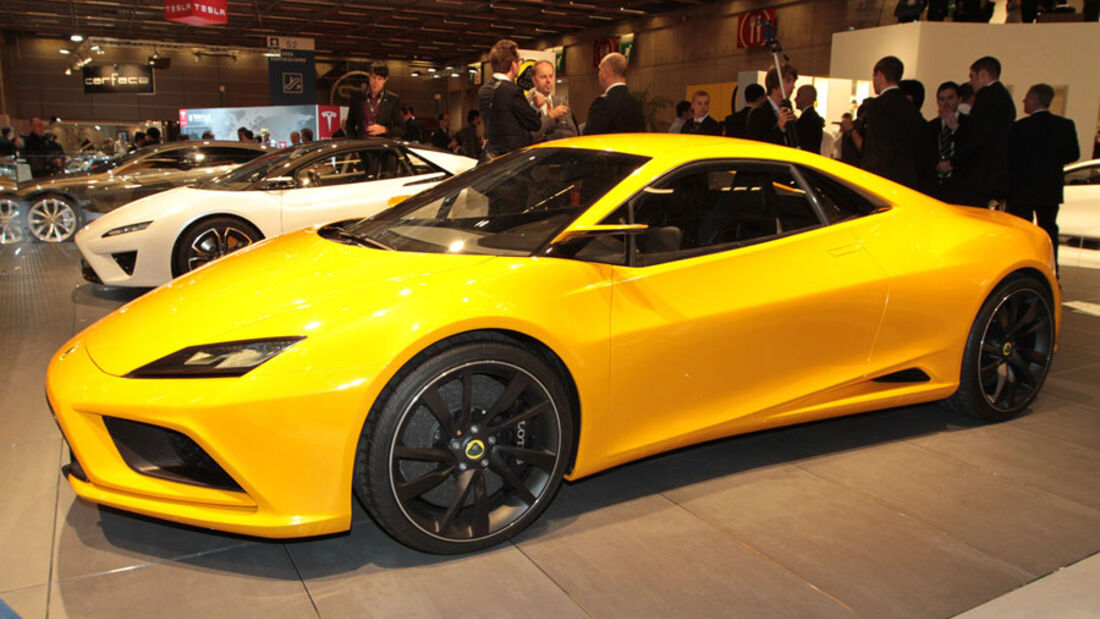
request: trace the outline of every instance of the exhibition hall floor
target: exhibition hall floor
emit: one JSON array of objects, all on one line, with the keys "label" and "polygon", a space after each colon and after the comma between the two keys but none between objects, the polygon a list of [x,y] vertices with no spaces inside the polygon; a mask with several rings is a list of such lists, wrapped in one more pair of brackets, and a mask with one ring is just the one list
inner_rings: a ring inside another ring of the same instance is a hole
[{"label": "exhibition hall floor", "polygon": [[479,617],[948,617],[990,603],[971,614],[982,617],[1061,616],[1100,607],[1096,587],[1098,556],[1017,591],[1013,591],[1100,552],[1100,294],[1100,269],[1065,268],[1064,328],[1050,377],[1030,412],[1011,422],[984,426],[934,405],[902,408],[724,440],[628,465],[564,487],[544,517],[512,543],[469,556],[437,557],[410,551],[384,535],[358,506],[351,533],[286,543],[231,536],[141,518],[77,500],[58,472],[67,455],[43,397],[46,361],[68,337],[138,294],[83,283],[74,245],[23,244],[0,246],[0,589],[0,598],[23,617]]}]

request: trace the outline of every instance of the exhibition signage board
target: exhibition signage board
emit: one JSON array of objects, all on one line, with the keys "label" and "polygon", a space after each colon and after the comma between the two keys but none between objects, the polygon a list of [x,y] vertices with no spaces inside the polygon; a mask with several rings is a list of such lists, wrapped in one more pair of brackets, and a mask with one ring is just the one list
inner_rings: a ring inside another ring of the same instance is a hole
[{"label": "exhibition signage board", "polygon": [[329,139],[342,123],[339,107],[323,105],[298,105],[294,106],[270,106],[258,107],[179,109],[180,132],[198,140],[207,131],[212,132],[216,139],[237,140],[237,128],[244,127],[256,134],[266,130],[274,143],[288,141],[291,133],[306,128],[312,129],[316,139]]},{"label": "exhibition signage board", "polygon": [[737,45],[738,49],[766,47],[767,43],[765,35],[765,29],[762,25],[761,21],[770,21],[772,28],[777,28],[777,21],[775,8],[739,14],[738,19],[738,38]]},{"label": "exhibition signage board", "polygon": [[191,1],[179,0],[165,0],[164,8],[166,20],[196,26],[227,24],[227,0],[195,0]]},{"label": "exhibition signage board", "polygon": [[268,58],[269,82],[269,102],[273,105],[297,105],[316,103],[316,73],[314,61],[314,41],[310,38],[274,37],[268,37],[268,46],[277,56]]},{"label": "exhibition signage board", "polygon": [[83,69],[84,94],[153,94],[155,90],[153,67],[143,64],[120,64],[109,65],[87,65]]}]

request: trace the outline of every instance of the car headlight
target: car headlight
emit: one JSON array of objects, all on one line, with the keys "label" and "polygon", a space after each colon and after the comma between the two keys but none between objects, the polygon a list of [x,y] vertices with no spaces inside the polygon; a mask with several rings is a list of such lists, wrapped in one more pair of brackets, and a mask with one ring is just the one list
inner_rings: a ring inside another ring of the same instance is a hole
[{"label": "car headlight", "polygon": [[126,378],[188,378],[231,377],[240,376],[278,355],[283,351],[305,338],[301,336],[292,337],[272,338],[227,342],[187,347],[141,367],[127,374]]},{"label": "car headlight", "polygon": [[101,238],[106,238],[143,230],[151,225],[152,221],[144,222],[117,227],[110,230],[103,234]]}]

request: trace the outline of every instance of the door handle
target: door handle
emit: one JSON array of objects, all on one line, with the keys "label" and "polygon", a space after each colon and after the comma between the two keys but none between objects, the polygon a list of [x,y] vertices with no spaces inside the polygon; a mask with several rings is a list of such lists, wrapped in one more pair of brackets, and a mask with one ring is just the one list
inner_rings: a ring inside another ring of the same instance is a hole
[{"label": "door handle", "polygon": [[860,242],[844,245],[828,249],[829,253],[834,257],[838,257],[856,252],[862,250],[862,243]]}]

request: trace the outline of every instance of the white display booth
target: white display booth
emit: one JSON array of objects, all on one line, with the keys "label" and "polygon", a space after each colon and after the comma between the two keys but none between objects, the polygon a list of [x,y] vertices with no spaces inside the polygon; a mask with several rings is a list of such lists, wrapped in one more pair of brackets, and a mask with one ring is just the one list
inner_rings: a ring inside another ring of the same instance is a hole
[{"label": "white display booth", "polygon": [[1100,74],[1097,69],[1097,60],[1100,56],[1100,23],[1000,24],[979,24],[944,22],[915,22],[882,27],[833,34],[830,74],[835,78],[869,79],[875,62],[883,56],[895,55],[905,63],[905,77],[920,80],[927,91],[922,113],[927,118],[933,118],[937,112],[935,89],[944,81],[961,82],[967,80],[970,63],[986,54],[996,57],[1002,64],[1002,81],[1012,93],[1019,118],[1024,114],[1021,100],[1030,86],[1040,82],[1050,84],[1059,94],[1056,111],[1075,121],[1083,158],[1090,158],[1100,112]]}]

